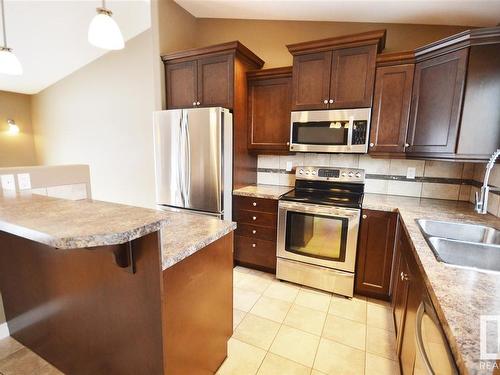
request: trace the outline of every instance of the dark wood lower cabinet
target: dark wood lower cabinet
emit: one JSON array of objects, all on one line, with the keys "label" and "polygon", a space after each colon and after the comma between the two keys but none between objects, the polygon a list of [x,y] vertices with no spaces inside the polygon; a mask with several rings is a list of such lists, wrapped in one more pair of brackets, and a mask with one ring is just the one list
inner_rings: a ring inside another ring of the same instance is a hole
[{"label": "dark wood lower cabinet", "polygon": [[113,257],[127,251],[127,244],[85,249],[60,250],[0,231],[0,285],[9,329],[11,336],[66,374],[86,375],[181,374],[205,375],[214,374],[227,356],[227,342],[232,334],[233,280],[233,235],[229,234],[163,271],[161,265],[159,232],[154,232],[131,242],[136,273],[132,273],[114,263],[118,258]]},{"label": "dark wood lower cabinet", "polygon": [[240,196],[233,196],[233,218],[237,223],[237,227],[234,245],[234,255],[235,263],[245,266],[269,272],[275,273],[276,269],[276,250],[277,228],[277,217],[278,201],[273,199],[268,199]]},{"label": "dark wood lower cabinet", "polygon": [[391,295],[391,277],[393,265],[393,260],[396,230],[398,218],[398,214],[393,212],[389,212],[369,210],[363,210],[359,236],[357,258],[355,292],[359,294],[389,300]]}]

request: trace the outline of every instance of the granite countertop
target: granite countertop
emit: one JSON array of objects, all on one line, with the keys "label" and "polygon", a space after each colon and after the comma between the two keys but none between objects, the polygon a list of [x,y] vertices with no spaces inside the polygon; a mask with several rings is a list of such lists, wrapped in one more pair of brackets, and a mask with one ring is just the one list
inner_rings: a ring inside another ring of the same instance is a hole
[{"label": "granite countertop", "polygon": [[85,248],[125,243],[158,230],[170,220],[164,213],[160,211],[107,202],[92,200],[81,200],[75,201],[55,198],[29,193],[4,192],[0,191],[0,230],[21,237],[44,244],[57,249],[66,249]]},{"label": "granite countertop", "polygon": [[176,264],[206,246],[227,234],[236,229],[236,223],[228,221],[224,221],[214,217],[205,216],[194,214],[179,212],[167,212],[168,223],[161,231],[162,253],[162,269],[164,270]]},{"label": "granite countertop", "polygon": [[372,194],[365,194],[362,208],[389,211],[397,211],[410,237],[417,262],[440,320],[461,373],[466,374],[493,374],[494,370],[481,364],[480,357],[480,315],[500,315],[500,273],[495,273],[454,267],[438,261],[427,243],[418,226],[415,219],[428,219],[489,225],[500,229],[500,219],[489,214],[485,215],[475,214],[472,203],[462,202],[392,196]]},{"label": "granite countertop", "polygon": [[279,199],[283,195],[294,189],[293,187],[285,186],[269,185],[259,184],[257,185],[251,185],[236,189],[233,192],[234,195],[260,198],[269,199]]}]

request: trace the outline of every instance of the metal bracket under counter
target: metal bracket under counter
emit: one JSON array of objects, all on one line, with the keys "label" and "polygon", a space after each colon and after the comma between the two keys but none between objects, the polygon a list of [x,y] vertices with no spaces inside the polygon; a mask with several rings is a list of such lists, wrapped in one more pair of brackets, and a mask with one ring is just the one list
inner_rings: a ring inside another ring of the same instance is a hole
[{"label": "metal bracket under counter", "polygon": [[128,241],[117,248],[113,252],[114,260],[115,264],[129,273],[134,274],[135,272],[135,265],[133,251],[133,246],[132,241]]}]

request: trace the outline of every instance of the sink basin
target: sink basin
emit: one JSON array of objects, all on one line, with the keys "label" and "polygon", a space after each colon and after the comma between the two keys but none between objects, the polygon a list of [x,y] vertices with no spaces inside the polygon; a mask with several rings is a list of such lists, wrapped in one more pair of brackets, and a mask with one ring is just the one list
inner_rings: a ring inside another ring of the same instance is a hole
[{"label": "sink basin", "polygon": [[434,237],[430,237],[428,240],[438,260],[450,264],[471,268],[476,268],[480,269],[500,272],[500,246],[496,245],[480,243],[473,243]]},{"label": "sink basin", "polygon": [[437,237],[455,240],[478,243],[487,244],[500,245],[500,231],[488,226],[450,222],[438,221],[421,219],[417,221],[423,233],[428,237]]}]

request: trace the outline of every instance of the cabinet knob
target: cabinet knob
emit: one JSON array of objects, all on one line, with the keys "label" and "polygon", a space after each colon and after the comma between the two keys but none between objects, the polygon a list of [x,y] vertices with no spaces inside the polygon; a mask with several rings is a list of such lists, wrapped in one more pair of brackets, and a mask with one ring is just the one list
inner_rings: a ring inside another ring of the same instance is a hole
[{"label": "cabinet knob", "polygon": [[400,276],[402,281],[404,281],[408,280],[408,275],[402,272],[401,272]]},{"label": "cabinet knob", "polygon": [[328,104],[328,100],[326,98],[323,102],[324,104]]},{"label": "cabinet knob", "polygon": [[201,104],[198,100],[196,103],[197,107],[198,106]]},{"label": "cabinet knob", "polygon": [[329,102],[330,104],[334,103],[334,99],[330,99]]},{"label": "cabinet knob", "polygon": [[369,145],[370,147],[374,147],[374,143],[370,143]]},{"label": "cabinet knob", "polygon": [[405,143],[405,147],[410,147],[410,144],[409,143]]},{"label": "cabinet knob", "polygon": [[366,213],[365,215],[364,213],[362,216],[363,219],[366,219],[367,217]]},{"label": "cabinet knob", "polygon": [[256,230],[252,230],[252,234],[256,234],[258,232]]},{"label": "cabinet knob", "polygon": [[256,246],[255,242],[254,244],[253,242],[252,247],[255,248]]},{"label": "cabinet knob", "polygon": [[256,204],[258,203],[254,202],[252,204],[254,207],[258,205]]},{"label": "cabinet knob", "polygon": [[252,219],[254,221],[258,218],[255,216],[253,216]]},{"label": "cabinet knob", "polygon": [[196,102],[193,102],[193,106],[196,106]]},{"label": "cabinet knob", "polygon": [[289,146],[290,144],[290,142],[286,142],[286,145]]}]

